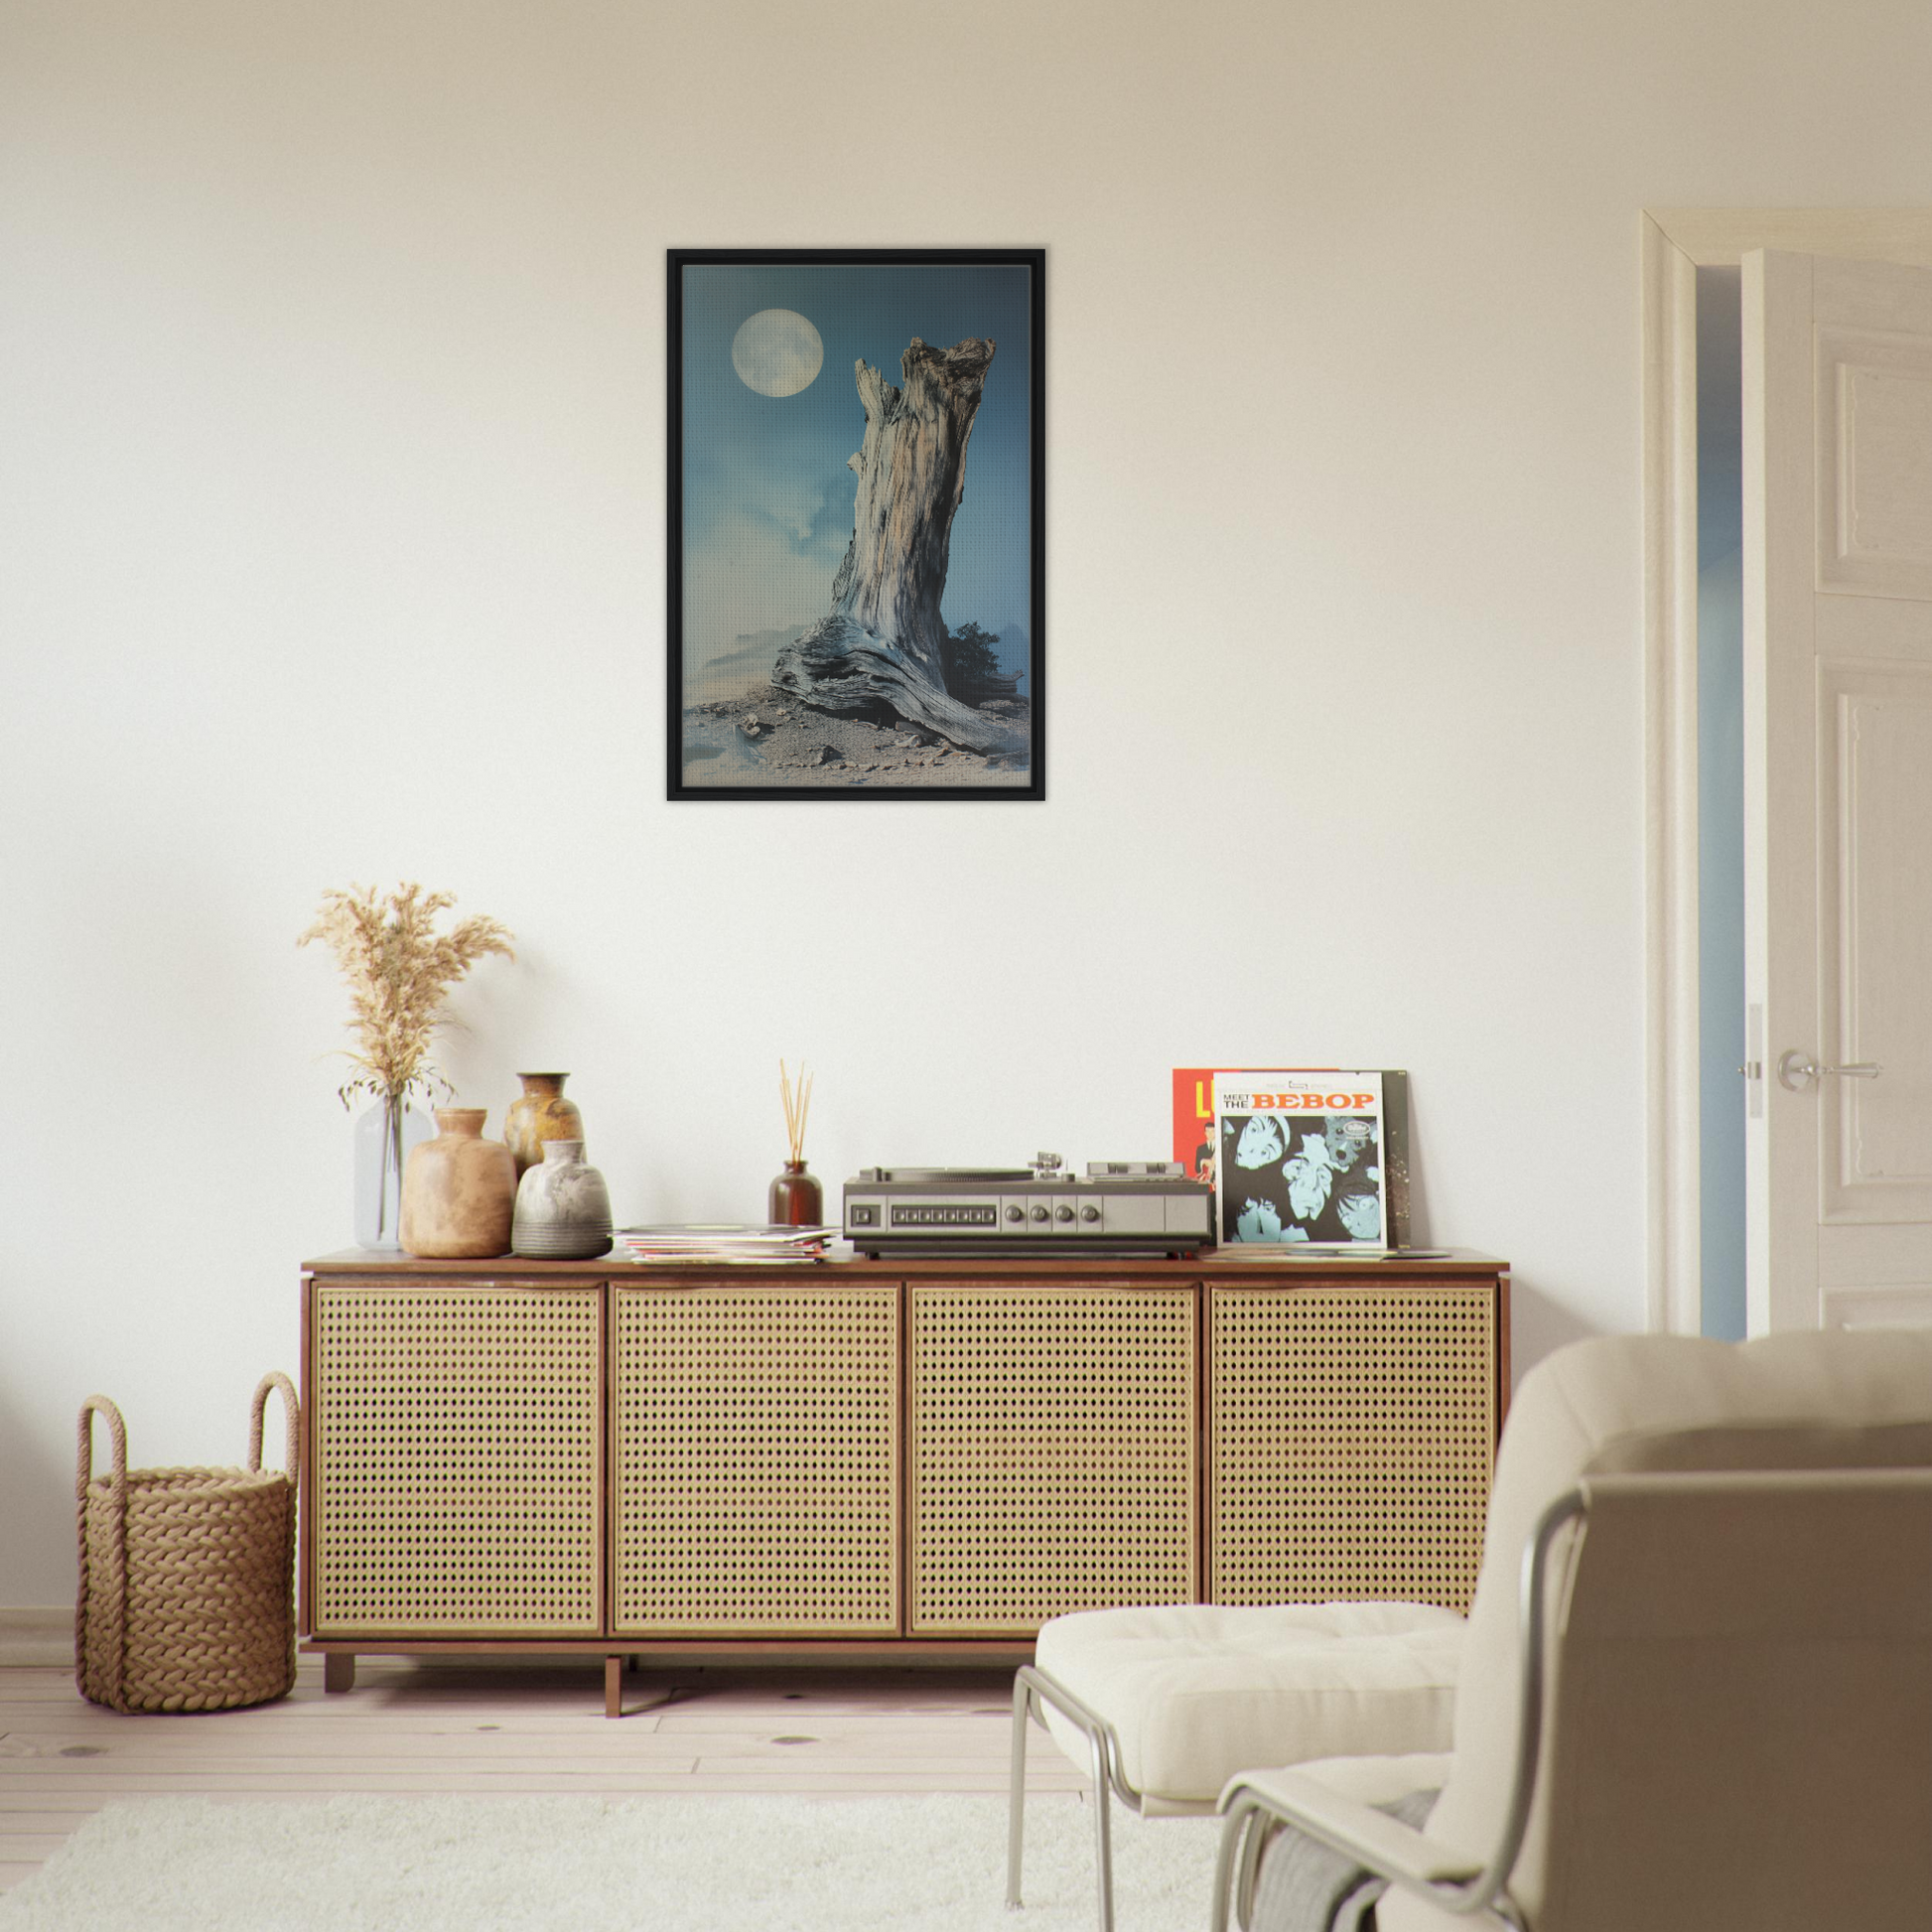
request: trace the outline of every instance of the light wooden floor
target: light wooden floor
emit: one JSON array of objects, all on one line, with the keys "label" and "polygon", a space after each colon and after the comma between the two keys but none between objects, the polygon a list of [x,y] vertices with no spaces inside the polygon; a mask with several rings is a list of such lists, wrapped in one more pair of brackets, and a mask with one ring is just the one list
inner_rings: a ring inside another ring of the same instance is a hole
[{"label": "light wooden floor", "polygon": [[[320,1660],[304,1657],[290,1698],[245,1712],[127,1718],[81,1701],[68,1669],[0,1668],[0,1889],[20,1881],[101,1806],[138,1795],[205,1795],[220,1799],[320,1798],[342,1793],[958,1792],[1004,1792],[1010,1739],[1011,1671],[684,1669],[627,1676],[622,1719],[604,1718],[601,1659],[556,1665],[425,1663],[362,1658],[352,1693],[325,1695]],[[1079,1790],[1080,1776],[1035,1727],[1029,1750],[1030,1790]]]}]

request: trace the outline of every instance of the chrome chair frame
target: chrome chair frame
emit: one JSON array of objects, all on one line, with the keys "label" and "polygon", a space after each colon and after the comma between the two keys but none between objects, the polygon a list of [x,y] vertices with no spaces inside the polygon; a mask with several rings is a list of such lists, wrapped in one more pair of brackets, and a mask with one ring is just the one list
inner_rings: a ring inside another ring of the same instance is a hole
[{"label": "chrome chair frame", "polygon": [[1121,1742],[1113,1725],[1083,1701],[1035,1667],[1027,1664],[1017,1671],[1014,1688],[1006,1908],[1020,1910],[1024,1840],[1025,1779],[1029,1722],[1046,1724],[1040,1708],[1049,1705],[1077,1727],[1087,1739],[1091,1760],[1097,1862],[1100,1932],[1114,1932],[1111,1857],[1110,1794],[1138,1815],[1143,1809],[1143,1795],[1128,1783],[1122,1768]]},{"label": "chrome chair frame", "polygon": [[1579,1487],[1559,1498],[1545,1510],[1522,1560],[1518,1611],[1524,1635],[1519,1685],[1518,1744],[1511,1786],[1495,1850],[1480,1867],[1468,1875],[1445,1878],[1409,1869],[1344,1831],[1289,1812],[1271,1795],[1236,1777],[1223,1794],[1219,1805],[1225,1820],[1215,1872],[1210,1932],[1228,1932],[1230,1904],[1242,1929],[1249,1925],[1261,1860],[1268,1840],[1279,1826],[1292,1826],[1354,1858],[1369,1871],[1429,1899],[1438,1908],[1495,1932],[1523,1932],[1522,1920],[1505,1890],[1526,1834],[1540,1753],[1546,1670],[1544,1601],[1551,1550],[1560,1531],[1587,1513],[1587,1494]]}]

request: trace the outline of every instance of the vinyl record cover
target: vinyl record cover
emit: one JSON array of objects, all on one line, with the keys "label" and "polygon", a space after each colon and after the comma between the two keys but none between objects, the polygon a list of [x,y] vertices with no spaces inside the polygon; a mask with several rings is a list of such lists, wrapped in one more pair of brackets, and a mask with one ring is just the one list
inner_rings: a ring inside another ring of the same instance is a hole
[{"label": "vinyl record cover", "polygon": [[[1404,1069],[1276,1068],[1259,1070],[1186,1066],[1173,1069],[1173,1155],[1190,1176],[1215,1185],[1221,1242],[1402,1248],[1410,1244],[1408,1072]],[[1295,1107],[1273,1109],[1276,1126],[1257,1128],[1247,1144],[1252,1167],[1240,1164],[1241,1132],[1224,1143],[1217,1132],[1215,1081],[1242,1082],[1247,1097],[1294,1095]],[[1304,1105],[1309,1095],[1348,1097],[1376,1093],[1376,1161],[1364,1162],[1361,1129],[1341,1127],[1349,1110]],[[1379,1169],[1373,1189],[1381,1231],[1371,1238],[1348,1232],[1348,1222],[1365,1229],[1369,1222],[1361,1168]],[[1287,1169],[1296,1162],[1297,1196],[1306,1207],[1327,1188],[1313,1216],[1297,1216]],[[1262,1156],[1273,1135],[1282,1145],[1268,1173]],[[1336,1122],[1333,1153],[1329,1147],[1330,1115]],[[1318,1137],[1319,1152],[1302,1144]]]}]

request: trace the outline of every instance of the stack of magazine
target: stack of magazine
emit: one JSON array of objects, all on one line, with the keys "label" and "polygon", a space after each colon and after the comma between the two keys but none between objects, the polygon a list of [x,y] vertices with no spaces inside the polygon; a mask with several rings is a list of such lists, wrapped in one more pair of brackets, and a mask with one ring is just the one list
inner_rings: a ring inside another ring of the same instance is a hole
[{"label": "stack of magazine", "polygon": [[641,1263],[715,1264],[775,1264],[817,1260],[841,1230],[830,1227],[763,1226],[748,1224],[666,1224],[620,1229],[616,1237],[616,1254]]}]

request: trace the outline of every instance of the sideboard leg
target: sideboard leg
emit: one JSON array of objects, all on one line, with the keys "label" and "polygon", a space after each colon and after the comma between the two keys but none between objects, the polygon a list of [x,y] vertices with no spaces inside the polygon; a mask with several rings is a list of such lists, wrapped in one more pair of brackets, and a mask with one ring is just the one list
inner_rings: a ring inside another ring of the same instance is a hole
[{"label": "sideboard leg", "polygon": [[622,1655],[608,1655],[605,1660],[605,1702],[607,1719],[616,1719],[621,1716],[621,1688],[623,1661]]},{"label": "sideboard leg", "polygon": [[346,1693],[352,1690],[355,1676],[356,1657],[354,1652],[331,1651],[324,1655],[324,1692],[334,1694]]}]

